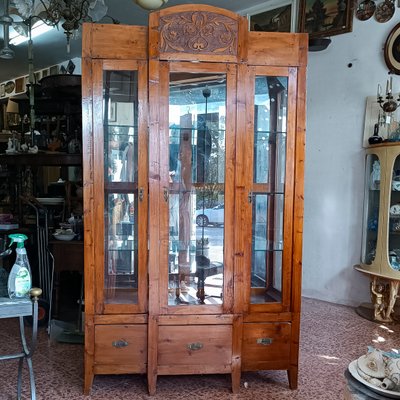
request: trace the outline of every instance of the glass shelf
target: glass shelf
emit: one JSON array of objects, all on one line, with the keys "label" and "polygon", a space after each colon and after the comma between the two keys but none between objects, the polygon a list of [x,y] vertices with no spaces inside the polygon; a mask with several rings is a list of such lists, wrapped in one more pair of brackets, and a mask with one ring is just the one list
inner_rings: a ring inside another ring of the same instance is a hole
[{"label": "glass shelf", "polygon": [[[121,128],[128,128],[133,131],[137,133],[138,127],[137,125],[125,124],[112,124],[108,123],[110,124],[105,124],[103,125],[105,130],[114,129],[112,132],[112,135],[116,135],[116,136],[120,135],[124,135],[126,133],[123,133],[116,131],[116,129]],[[133,134],[135,135],[130,135],[133,136],[137,136],[137,134]]]},{"label": "glass shelf", "polygon": [[288,133],[285,131],[280,131],[262,130],[258,130],[256,131],[255,132],[255,137],[257,138],[258,135],[277,135],[285,135]]}]

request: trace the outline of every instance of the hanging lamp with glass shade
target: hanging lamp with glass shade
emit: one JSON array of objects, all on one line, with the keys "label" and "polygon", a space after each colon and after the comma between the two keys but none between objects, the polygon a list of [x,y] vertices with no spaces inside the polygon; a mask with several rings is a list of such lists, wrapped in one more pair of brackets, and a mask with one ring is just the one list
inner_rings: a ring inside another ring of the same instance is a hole
[{"label": "hanging lamp with glass shade", "polygon": [[[40,21],[47,25],[56,27],[60,26],[65,32],[67,43],[67,52],[70,53],[70,42],[84,21],[98,22],[106,17],[112,18],[113,23],[120,23],[107,14],[108,8],[104,0],[40,0],[36,1],[24,0],[13,0],[12,5],[17,14],[24,21],[16,21],[9,14],[10,0],[4,0],[4,15],[0,17],[0,25],[3,24],[4,36],[4,48],[0,50],[0,58],[7,59],[12,59],[14,56],[14,52],[9,46],[9,30],[11,26],[22,36],[28,36],[26,27],[22,25],[28,21],[32,29],[34,22]],[[166,4],[169,0],[132,0],[139,6],[144,9],[149,11],[158,9]]]},{"label": "hanging lamp with glass shade", "polygon": [[134,2],[142,8],[149,11],[158,9],[165,5],[168,1],[169,0],[134,0]]},{"label": "hanging lamp with glass shade", "polygon": [[3,47],[0,51],[0,58],[3,59],[12,59],[14,56],[14,52],[9,46],[9,29],[13,21],[13,20],[8,13],[9,5],[9,0],[4,0],[4,15],[0,16],[0,24],[3,24],[3,28],[4,42]]}]

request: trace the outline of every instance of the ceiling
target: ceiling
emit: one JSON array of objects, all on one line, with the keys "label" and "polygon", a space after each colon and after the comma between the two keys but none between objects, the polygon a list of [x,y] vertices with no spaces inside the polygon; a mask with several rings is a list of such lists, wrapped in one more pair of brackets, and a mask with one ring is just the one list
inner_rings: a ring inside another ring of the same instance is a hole
[{"label": "ceiling", "polygon": [[[33,39],[34,69],[37,70],[54,65],[73,58],[81,56],[81,37],[71,41],[71,49],[70,54],[67,53],[66,46],[66,37],[62,30],[53,29],[52,31],[48,32],[37,38]],[[131,0],[104,0],[108,7],[108,14],[122,23],[120,24],[139,25],[147,25],[148,16],[148,12],[142,9]],[[13,78],[28,74],[28,50],[26,42],[17,46],[11,46],[15,53],[14,59],[8,60],[0,59],[0,82]],[[236,12],[253,7],[265,5],[265,0],[230,0],[207,0],[205,1],[196,1],[195,4],[203,4],[212,5],[230,10]],[[185,4],[191,4],[195,2],[184,0],[169,0],[167,6],[171,6]],[[0,44],[1,48],[3,44],[3,30],[0,24]],[[0,15],[4,14],[4,2],[0,0]],[[110,19],[105,19],[103,23],[108,23]]]}]

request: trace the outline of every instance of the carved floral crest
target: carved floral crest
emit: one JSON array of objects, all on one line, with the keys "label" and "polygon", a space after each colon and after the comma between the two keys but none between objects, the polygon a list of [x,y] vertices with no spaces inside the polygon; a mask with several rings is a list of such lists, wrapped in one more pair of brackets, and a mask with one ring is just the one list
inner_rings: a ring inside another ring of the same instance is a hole
[{"label": "carved floral crest", "polygon": [[171,52],[210,53],[221,55],[237,55],[237,38],[238,24],[236,20],[223,15],[207,12],[186,12],[165,16],[160,18],[160,48],[161,52]]}]

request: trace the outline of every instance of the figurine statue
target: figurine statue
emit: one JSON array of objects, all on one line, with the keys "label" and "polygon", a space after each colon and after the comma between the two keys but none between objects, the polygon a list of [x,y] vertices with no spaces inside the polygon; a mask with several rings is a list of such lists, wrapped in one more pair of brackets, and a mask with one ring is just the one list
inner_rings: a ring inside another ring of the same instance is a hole
[{"label": "figurine statue", "polygon": [[28,152],[34,154],[38,153],[39,149],[38,149],[37,145],[32,146],[34,147],[28,147]]},{"label": "figurine statue", "polygon": [[373,190],[378,190],[380,187],[380,162],[377,160],[376,159],[373,163],[372,168],[370,184],[370,189]]},{"label": "figurine statue", "polygon": [[385,289],[385,285],[378,283],[375,276],[370,285],[371,295],[372,304],[374,305],[374,320],[379,321],[385,321],[385,317],[386,305],[384,301]]},{"label": "figurine statue", "polygon": [[7,146],[6,153],[12,153],[16,152],[15,141],[15,139],[11,138],[9,138],[8,141]]},{"label": "figurine statue", "polygon": [[374,320],[382,322],[393,322],[393,318],[394,308],[398,294],[400,282],[398,281],[391,280],[389,284],[385,285],[377,281],[377,277],[374,277],[370,284],[371,298],[372,303],[374,307]]},{"label": "figurine statue", "polygon": [[389,290],[385,292],[389,293],[388,294],[387,305],[385,319],[387,321],[393,321],[393,319],[392,315],[394,312],[394,308],[396,300],[398,296],[399,285],[399,281],[390,280]]}]

